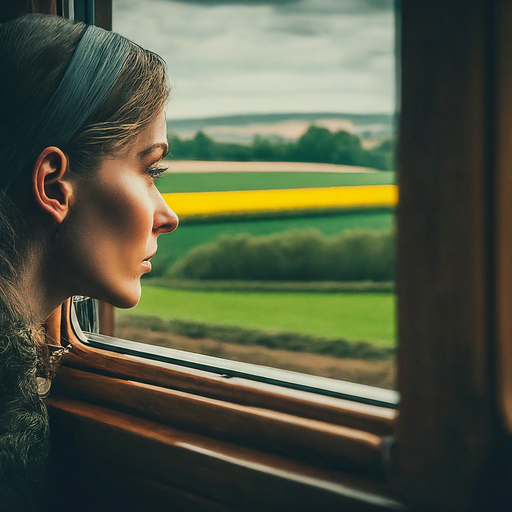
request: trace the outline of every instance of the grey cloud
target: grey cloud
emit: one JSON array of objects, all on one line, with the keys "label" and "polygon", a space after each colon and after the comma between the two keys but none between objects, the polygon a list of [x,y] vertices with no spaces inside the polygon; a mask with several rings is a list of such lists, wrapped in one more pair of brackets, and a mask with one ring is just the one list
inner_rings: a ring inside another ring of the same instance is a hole
[{"label": "grey cloud", "polygon": [[[393,15],[389,0],[304,0],[286,3],[276,1],[194,0],[114,0],[114,29],[166,58],[174,87],[174,98],[169,107],[173,117],[185,117],[256,111],[293,111],[316,110],[387,111],[393,108]],[[219,7],[211,9],[206,4]]]},{"label": "grey cloud", "polygon": [[277,5],[278,9],[284,13],[298,13],[328,15],[334,14],[343,15],[363,15],[393,12],[394,8],[394,0],[303,0],[299,2],[281,2]]},{"label": "grey cloud", "polygon": [[[361,7],[361,12],[366,12],[370,11],[375,12],[389,12],[394,10],[394,0],[357,0],[357,4]],[[354,3],[354,0],[351,2]]]},{"label": "grey cloud", "polygon": [[306,19],[287,19],[284,17],[280,17],[280,19],[276,20],[273,24],[269,25],[268,30],[275,32],[281,32],[287,34],[308,37],[316,36],[325,33],[326,29],[325,23],[316,20]]},{"label": "grey cloud", "polygon": [[[330,34],[330,37],[347,42],[351,40],[350,33],[355,40],[361,40],[360,33],[362,29],[367,33],[367,28],[375,24],[379,26],[388,24],[383,21],[383,17],[389,17],[392,27],[393,5],[393,0],[303,0],[299,3],[279,6],[275,11],[272,24],[268,26],[268,31],[280,32],[305,37],[313,37]],[[373,34],[369,35],[373,38]]]},{"label": "grey cloud", "polygon": [[294,11],[315,12],[328,14],[333,12],[337,13],[352,14],[366,14],[372,12],[388,12],[393,10],[394,0],[169,0],[172,1],[187,4],[194,4],[206,7],[210,6],[212,7],[226,5],[237,5],[252,6],[267,5]]},{"label": "grey cloud", "polygon": [[299,3],[304,0],[170,0],[179,3],[200,5],[206,7],[211,7],[229,5],[258,6],[265,5],[276,6],[280,6]]}]

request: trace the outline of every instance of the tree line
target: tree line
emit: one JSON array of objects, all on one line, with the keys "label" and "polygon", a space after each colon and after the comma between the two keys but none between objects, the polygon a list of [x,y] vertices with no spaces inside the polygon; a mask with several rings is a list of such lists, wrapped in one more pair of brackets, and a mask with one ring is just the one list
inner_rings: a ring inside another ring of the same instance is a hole
[{"label": "tree line", "polygon": [[359,136],[343,131],[332,132],[325,128],[311,125],[305,133],[297,140],[274,139],[266,138],[256,135],[251,144],[242,144],[218,142],[199,130],[192,139],[182,139],[176,135],[172,135],[169,140],[170,154],[173,158],[178,159],[226,161],[280,161],[324,163],[368,167],[380,170],[394,170],[394,155],[395,145],[392,139],[385,140],[375,147],[370,149],[363,148]]}]

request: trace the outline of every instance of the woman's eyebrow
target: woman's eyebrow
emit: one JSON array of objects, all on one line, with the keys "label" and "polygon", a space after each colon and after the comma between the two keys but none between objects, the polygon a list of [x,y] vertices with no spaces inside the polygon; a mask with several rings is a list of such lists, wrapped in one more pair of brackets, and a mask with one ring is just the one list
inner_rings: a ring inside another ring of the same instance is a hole
[{"label": "woman's eyebrow", "polygon": [[168,143],[164,142],[160,142],[162,143],[158,143],[154,144],[146,149],[145,149],[138,153],[139,158],[143,158],[147,156],[152,153],[155,149],[162,149],[163,153],[161,158],[164,158],[167,154],[169,150],[169,148]]}]

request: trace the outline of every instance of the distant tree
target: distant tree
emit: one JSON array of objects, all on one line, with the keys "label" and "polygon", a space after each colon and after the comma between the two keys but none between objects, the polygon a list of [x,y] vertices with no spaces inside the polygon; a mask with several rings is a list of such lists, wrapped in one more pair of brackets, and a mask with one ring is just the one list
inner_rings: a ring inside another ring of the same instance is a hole
[{"label": "distant tree", "polygon": [[343,165],[363,165],[365,153],[364,149],[362,148],[360,138],[345,131],[339,131],[331,135],[334,148],[331,163]]},{"label": "distant tree", "polygon": [[381,170],[393,170],[395,167],[395,161],[396,141],[393,139],[387,139],[377,146],[366,152],[366,157],[367,161],[366,166]]},{"label": "distant tree", "polygon": [[287,161],[289,149],[292,144],[284,140],[273,140],[256,135],[253,140],[252,146],[253,156],[254,160],[263,161]]},{"label": "distant tree", "polygon": [[335,146],[334,148],[333,134],[328,129],[319,127],[313,125],[298,139],[293,156],[295,161],[313,162],[328,163],[332,162]]},{"label": "distant tree", "polygon": [[195,148],[194,139],[188,139],[182,140],[176,135],[171,135],[168,140],[169,144],[169,157],[177,159],[195,159]]},{"label": "distant tree", "polygon": [[201,131],[198,131],[193,139],[193,145],[194,155],[196,159],[201,160],[215,160],[216,154],[216,144],[214,140],[209,137]]},{"label": "distant tree", "polygon": [[282,139],[270,139],[256,135],[251,144],[241,144],[217,142],[200,130],[192,139],[181,139],[175,135],[169,136],[170,156],[177,159],[218,160],[237,161],[294,161],[328,163],[368,167],[381,170],[392,170],[394,166],[395,140],[391,139],[384,141],[373,149],[367,150],[362,147],[360,138],[356,135],[344,131],[332,132],[325,128],[311,125],[303,135],[296,141],[289,141]]},{"label": "distant tree", "polygon": [[389,138],[380,143],[379,145],[375,147],[376,150],[381,151],[392,152],[394,153],[396,149],[396,142],[393,138]]},{"label": "distant tree", "polygon": [[217,160],[236,161],[249,161],[253,160],[253,149],[250,145],[246,145],[230,143],[216,143],[216,147],[215,151]]},{"label": "distant tree", "polygon": [[168,139],[169,147],[169,156],[174,158],[179,159],[185,158],[184,151],[184,147],[185,143],[176,135],[172,134]]}]

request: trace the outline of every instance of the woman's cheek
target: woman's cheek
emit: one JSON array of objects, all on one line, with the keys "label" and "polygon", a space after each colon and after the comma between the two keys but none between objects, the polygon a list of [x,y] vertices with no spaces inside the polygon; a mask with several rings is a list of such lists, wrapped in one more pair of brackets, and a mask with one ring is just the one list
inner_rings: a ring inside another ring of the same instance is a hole
[{"label": "woman's cheek", "polygon": [[125,176],[114,171],[105,169],[108,173],[108,182],[98,180],[95,184],[86,190],[87,194],[82,195],[80,209],[75,217],[74,228],[71,232],[75,238],[70,265],[75,269],[70,272],[69,277],[74,280],[80,289],[86,288],[88,292],[76,292],[102,299],[121,307],[133,307],[140,298],[140,277],[145,271],[142,261],[156,249],[156,240],[152,240],[154,209],[149,188],[146,179],[133,174]]}]

